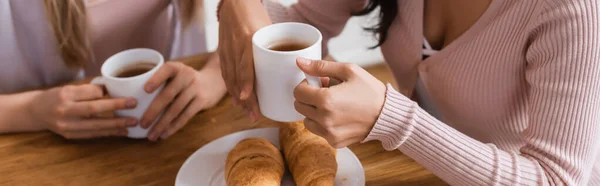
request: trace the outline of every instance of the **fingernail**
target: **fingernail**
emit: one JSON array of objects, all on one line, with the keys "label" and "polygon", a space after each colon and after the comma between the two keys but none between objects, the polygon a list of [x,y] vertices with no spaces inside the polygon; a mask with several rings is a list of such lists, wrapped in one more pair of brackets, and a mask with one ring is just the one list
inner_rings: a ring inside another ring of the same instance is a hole
[{"label": "fingernail", "polygon": [[310,65],[311,61],[311,60],[304,58],[300,57],[296,59],[298,60],[297,61],[302,65],[306,66]]},{"label": "fingernail", "polygon": [[151,83],[148,83],[145,87],[145,91],[148,93],[152,93],[154,89],[155,85]]},{"label": "fingernail", "polygon": [[252,92],[253,94],[252,87],[253,86],[244,86],[241,93],[240,94],[241,100],[248,100],[251,96]]},{"label": "fingernail", "polygon": [[249,91],[243,90],[242,91],[240,94],[239,99],[242,100],[247,100],[249,97],[249,93],[250,95]]},{"label": "fingernail", "polygon": [[126,123],[128,127],[129,126],[132,127],[132,126],[136,126],[138,122],[137,121],[136,119],[127,119]]},{"label": "fingernail", "polygon": [[136,106],[137,101],[134,99],[129,99],[126,101],[126,105],[128,108],[132,108]]}]

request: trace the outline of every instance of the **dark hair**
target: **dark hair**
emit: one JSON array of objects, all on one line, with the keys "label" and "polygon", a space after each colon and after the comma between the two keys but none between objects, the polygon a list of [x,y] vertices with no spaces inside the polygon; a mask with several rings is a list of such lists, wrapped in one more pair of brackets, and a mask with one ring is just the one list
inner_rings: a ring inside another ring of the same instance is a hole
[{"label": "dark hair", "polygon": [[379,18],[379,23],[371,27],[364,29],[367,31],[373,32],[378,38],[378,44],[370,48],[375,48],[381,46],[386,40],[388,35],[388,31],[398,12],[397,0],[370,0],[366,8],[359,12],[352,14],[356,16],[366,15],[374,11],[378,7],[380,7]]}]

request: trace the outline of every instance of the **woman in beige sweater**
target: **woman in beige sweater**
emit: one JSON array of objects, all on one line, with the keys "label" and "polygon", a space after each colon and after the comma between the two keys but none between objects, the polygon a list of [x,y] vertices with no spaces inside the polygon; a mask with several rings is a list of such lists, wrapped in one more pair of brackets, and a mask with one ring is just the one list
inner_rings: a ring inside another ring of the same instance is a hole
[{"label": "woman in beige sweater", "polygon": [[136,118],[104,118],[94,117],[99,113],[135,107],[137,102],[132,98],[104,99],[103,87],[95,85],[83,85],[58,87],[45,90],[34,90],[53,87],[86,77],[98,76],[102,62],[115,53],[132,48],[150,48],[158,51],[167,59],[176,59],[206,51],[204,27],[195,19],[195,15],[201,15],[201,2],[194,0],[41,0],[32,1],[2,0],[0,7],[0,133],[23,132],[49,130],[70,139],[92,138],[107,136],[127,136],[127,127],[138,125],[148,128],[164,109],[165,113],[149,133],[149,140],[169,137],[181,128],[199,111],[214,106],[226,92],[223,80],[220,76],[219,60],[216,55],[211,57],[207,65],[200,72],[178,62],[167,62],[146,84],[145,91],[152,92],[161,84],[169,82],[139,122]]}]

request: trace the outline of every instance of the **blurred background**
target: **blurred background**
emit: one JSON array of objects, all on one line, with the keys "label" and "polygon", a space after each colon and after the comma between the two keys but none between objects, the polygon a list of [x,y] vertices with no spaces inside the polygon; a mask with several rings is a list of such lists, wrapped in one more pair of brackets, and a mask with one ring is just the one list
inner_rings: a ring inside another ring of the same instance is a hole
[{"label": "blurred background", "polygon": [[[372,34],[364,31],[363,28],[375,24],[376,18],[378,11],[374,11],[371,15],[359,17],[355,17],[349,20],[349,21],[341,35],[333,39],[328,43],[330,54],[336,61],[345,62],[352,62],[364,67],[380,63],[384,61],[379,48],[373,49],[369,49],[369,47],[374,46],[377,42],[375,38]],[[204,0],[205,10],[206,33],[208,49],[211,51],[215,50],[218,44],[218,22],[215,15],[217,5],[220,0]],[[296,0],[280,0],[282,4],[288,6],[298,1]]]}]

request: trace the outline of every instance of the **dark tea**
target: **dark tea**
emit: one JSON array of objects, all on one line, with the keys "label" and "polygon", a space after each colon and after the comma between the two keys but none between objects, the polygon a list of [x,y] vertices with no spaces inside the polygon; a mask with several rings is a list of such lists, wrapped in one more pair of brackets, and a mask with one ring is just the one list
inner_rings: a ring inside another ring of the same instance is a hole
[{"label": "dark tea", "polygon": [[282,42],[278,42],[268,47],[268,49],[275,51],[280,51],[284,52],[289,51],[295,51],[304,49],[309,47],[311,45],[295,41],[280,41]]},{"label": "dark tea", "polygon": [[156,64],[149,62],[143,61],[139,61],[125,67],[124,67],[116,73],[115,72],[115,77],[121,78],[125,78],[137,76],[145,73],[149,71],[154,68]]}]

